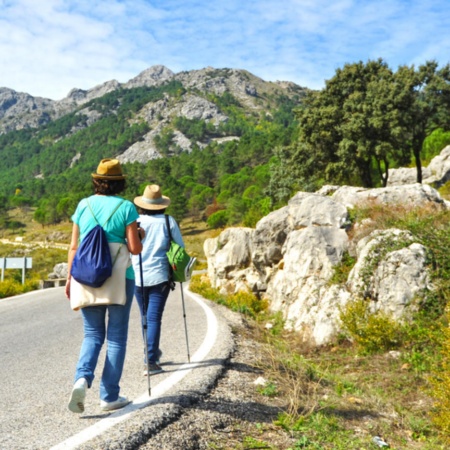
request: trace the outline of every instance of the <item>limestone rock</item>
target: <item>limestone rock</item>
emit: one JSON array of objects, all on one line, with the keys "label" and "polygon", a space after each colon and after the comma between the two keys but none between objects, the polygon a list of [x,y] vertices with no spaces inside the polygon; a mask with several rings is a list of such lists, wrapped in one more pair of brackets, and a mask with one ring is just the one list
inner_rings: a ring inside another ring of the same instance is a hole
[{"label": "limestone rock", "polygon": [[409,206],[418,206],[426,204],[438,206],[446,206],[444,201],[436,190],[426,184],[414,183],[416,184],[392,186],[384,188],[380,188],[370,189],[358,187],[344,186],[338,188],[331,196],[332,199],[344,205],[350,209],[357,205],[373,202],[378,202],[386,204],[405,204]]},{"label": "limestone rock", "polygon": [[48,274],[48,278],[51,279],[63,279],[68,277],[68,264],[66,263],[59,263],[54,266],[53,271],[52,273]]},{"label": "limestone rock", "polygon": [[[208,259],[208,276],[213,286],[219,288],[226,286],[228,278],[234,273],[234,280],[237,276],[243,278],[251,277],[251,273],[247,274],[240,270],[250,267],[251,259],[251,240],[254,230],[249,228],[228,228],[216,238],[205,240],[204,247],[205,254]],[[231,290],[236,291],[235,287]]]},{"label": "limestone rock", "polygon": [[391,230],[375,231],[368,236],[360,240],[357,246],[358,260],[349,275],[347,286],[351,293],[356,296],[370,301],[370,307],[373,312],[380,310],[386,313],[396,320],[401,320],[410,316],[416,309],[417,305],[411,305],[412,300],[423,290],[431,288],[426,265],[426,248],[421,244],[414,242],[413,235],[407,231],[392,229]]},{"label": "limestone rock", "polygon": [[174,73],[169,69],[162,65],[156,65],[147,69],[142,72],[137,76],[133,78],[123,85],[126,88],[131,88],[145,86],[152,86],[159,85],[165,82],[170,80],[174,77]]},{"label": "limestone rock", "polygon": [[[269,301],[270,310],[282,312],[287,328],[298,331],[304,340],[316,345],[328,344],[340,331],[340,309],[349,302],[362,297],[369,302],[371,311],[382,311],[397,321],[410,320],[426,290],[433,290],[427,267],[426,249],[407,231],[393,229],[387,230],[363,231],[368,225],[373,228],[373,221],[366,220],[354,226],[354,232],[347,234],[348,218],[347,209],[366,202],[378,202],[389,204],[427,205],[431,208],[441,209],[449,207],[434,189],[427,185],[414,184],[376,189],[367,189],[345,186],[325,186],[316,193],[298,192],[284,207],[272,212],[258,222],[254,230],[246,228],[228,228],[215,239],[206,240],[204,247],[208,262],[208,275],[212,285],[226,293],[248,290]],[[351,253],[358,259],[344,284],[332,284],[334,272],[346,252]]]},{"label": "limestone rock", "polygon": [[[450,180],[450,146],[446,146],[441,152],[440,154],[433,158],[428,166],[422,168],[422,177],[423,183],[432,185],[439,187]],[[417,173],[416,168],[397,168],[397,169],[389,169],[388,186],[391,186],[416,183],[417,178]]]}]

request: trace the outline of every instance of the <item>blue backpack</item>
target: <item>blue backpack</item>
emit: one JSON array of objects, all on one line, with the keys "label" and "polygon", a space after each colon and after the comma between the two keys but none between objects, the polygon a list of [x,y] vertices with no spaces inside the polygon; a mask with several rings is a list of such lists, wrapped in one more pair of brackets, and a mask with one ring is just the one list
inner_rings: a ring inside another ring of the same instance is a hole
[{"label": "blue backpack", "polygon": [[103,225],[99,224],[92,210],[88,200],[87,201],[88,206],[97,224],[88,232],[78,248],[72,263],[71,272],[72,277],[77,281],[82,284],[95,288],[101,287],[107,279],[111,276],[113,264],[106,234],[103,228],[124,201],[119,203]]}]

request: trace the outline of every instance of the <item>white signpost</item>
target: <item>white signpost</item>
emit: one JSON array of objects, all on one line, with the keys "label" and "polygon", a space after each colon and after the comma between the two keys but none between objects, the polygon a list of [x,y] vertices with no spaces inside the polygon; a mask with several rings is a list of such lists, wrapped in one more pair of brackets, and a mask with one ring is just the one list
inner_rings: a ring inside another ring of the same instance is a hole
[{"label": "white signpost", "polygon": [[25,282],[25,273],[26,269],[32,269],[32,257],[23,257],[21,258],[0,258],[1,280],[3,283],[4,279],[4,273],[5,269],[22,269],[22,284],[26,283]]}]

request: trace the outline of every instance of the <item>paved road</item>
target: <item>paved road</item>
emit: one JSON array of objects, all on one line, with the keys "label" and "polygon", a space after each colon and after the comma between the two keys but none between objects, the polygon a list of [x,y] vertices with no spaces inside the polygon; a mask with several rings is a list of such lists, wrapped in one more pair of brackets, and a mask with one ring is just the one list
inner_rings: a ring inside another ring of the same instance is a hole
[{"label": "paved road", "polygon": [[151,377],[151,397],[148,396],[147,379],[142,376],[143,360],[143,346],[139,313],[135,302],[132,309],[127,357],[121,384],[121,393],[134,400],[132,404],[114,413],[103,413],[99,407],[98,381],[104,355],[100,356],[97,377],[87,395],[85,412],[81,415],[71,413],[67,408],[75,367],[82,338],[82,320],[80,314],[71,310],[61,288],[48,289],[0,301],[0,448],[9,450],[22,449],[113,449],[136,448],[159,428],[176,419],[183,405],[194,402],[213,385],[232,349],[232,337],[228,326],[216,306],[185,290],[185,301],[191,363],[188,362],[180,287],[177,283],[177,290],[170,294],[163,321],[162,342],[164,373]]}]

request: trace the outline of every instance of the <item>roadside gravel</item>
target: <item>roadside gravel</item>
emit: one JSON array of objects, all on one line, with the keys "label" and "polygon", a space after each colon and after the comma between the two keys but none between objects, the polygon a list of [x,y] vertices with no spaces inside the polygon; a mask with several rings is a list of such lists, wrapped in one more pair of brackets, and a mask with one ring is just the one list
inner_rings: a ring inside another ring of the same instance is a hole
[{"label": "roadside gravel", "polygon": [[[234,350],[215,386],[194,404],[188,404],[182,407],[177,420],[161,428],[146,443],[137,448],[143,450],[160,449],[165,450],[238,449],[251,448],[291,449],[295,440],[280,428],[273,425],[273,422],[283,408],[278,399],[265,397],[258,392],[255,380],[264,375],[257,366],[261,356],[261,344],[251,339],[251,331],[248,324],[237,314],[224,309],[223,314],[233,328]],[[255,446],[258,440],[259,446]]]}]

